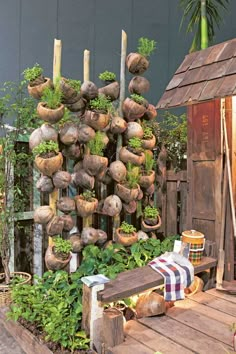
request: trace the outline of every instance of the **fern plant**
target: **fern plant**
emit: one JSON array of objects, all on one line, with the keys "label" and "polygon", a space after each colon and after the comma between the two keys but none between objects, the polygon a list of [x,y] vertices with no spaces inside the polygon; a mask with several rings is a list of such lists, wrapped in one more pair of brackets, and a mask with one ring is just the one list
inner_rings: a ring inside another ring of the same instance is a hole
[{"label": "fern plant", "polygon": [[109,98],[108,98],[104,95],[99,95],[98,97],[91,100],[90,99],[89,105],[91,110],[94,110],[99,112],[106,113],[112,112],[113,108],[112,104]]},{"label": "fern plant", "polygon": [[103,81],[111,81],[111,82],[116,80],[116,74],[112,72],[106,70],[106,71],[103,72],[99,74],[99,79]]},{"label": "fern plant", "polygon": [[78,93],[80,92],[81,86],[81,82],[80,80],[68,79],[66,81],[68,85],[72,88]]},{"label": "fern plant", "polygon": [[137,187],[138,181],[139,183],[140,173],[140,168],[137,166],[132,165],[129,161],[127,164],[127,173],[126,177],[127,183],[130,189]]},{"label": "fern plant", "polygon": [[50,109],[54,109],[58,108],[61,104],[62,98],[62,92],[59,87],[59,85],[55,85],[55,88],[53,89],[49,87],[46,87],[43,92],[42,98],[41,99],[45,104],[46,107]]},{"label": "fern plant", "polygon": [[143,37],[140,37],[138,41],[138,47],[137,49],[138,53],[147,58],[155,51],[156,47],[156,42],[147,38]]},{"label": "fern plant", "polygon": [[102,156],[104,155],[103,151],[105,148],[104,135],[102,132],[98,131],[97,131],[94,138],[89,141],[87,145],[90,151],[90,154],[95,155]]},{"label": "fern plant", "polygon": [[34,157],[38,155],[43,156],[41,155],[45,155],[51,152],[55,154],[58,154],[59,150],[59,147],[57,142],[53,141],[43,141],[32,150],[33,155]]},{"label": "fern plant", "polygon": [[147,151],[144,152],[145,156],[145,170],[148,174],[149,173],[152,171],[154,163],[154,159],[151,154]]},{"label": "fern plant", "polygon": [[32,68],[27,68],[23,71],[22,75],[23,74],[25,80],[31,82],[35,81],[35,80],[41,76],[42,76],[43,70],[37,62]]}]

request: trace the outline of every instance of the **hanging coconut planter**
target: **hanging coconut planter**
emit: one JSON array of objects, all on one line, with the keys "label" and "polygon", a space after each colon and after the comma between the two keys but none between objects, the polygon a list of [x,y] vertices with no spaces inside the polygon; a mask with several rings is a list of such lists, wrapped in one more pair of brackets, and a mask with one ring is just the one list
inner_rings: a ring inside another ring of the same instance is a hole
[{"label": "hanging coconut planter", "polygon": [[136,137],[142,139],[144,134],[144,131],[142,127],[139,123],[135,122],[129,122],[127,126],[127,128],[125,132],[125,136],[126,140],[128,140],[134,137]]},{"label": "hanging coconut planter", "polygon": [[155,107],[156,106],[154,106],[151,104],[149,104],[146,111],[143,116],[142,118],[146,120],[152,120],[156,118],[157,116],[157,111]]},{"label": "hanging coconut planter", "polygon": [[73,253],[77,253],[81,252],[81,251],[84,246],[84,245],[81,239],[80,234],[72,234],[71,236],[70,234],[69,241],[71,242],[72,246],[72,251]]},{"label": "hanging coconut planter", "polygon": [[151,232],[157,230],[161,225],[161,220],[158,209],[149,205],[147,206],[146,206],[143,213],[143,217],[141,225],[141,229],[146,232]]},{"label": "hanging coconut planter", "polygon": [[81,89],[81,95],[88,101],[93,99],[97,97],[98,97],[98,89],[96,85],[92,82],[90,81],[86,81],[82,84]]},{"label": "hanging coconut planter", "polygon": [[63,231],[69,232],[68,231],[72,230],[72,229],[75,225],[73,218],[72,219],[71,215],[65,214],[64,215],[60,215],[60,219],[63,220],[64,224],[63,229]]},{"label": "hanging coconut planter", "polygon": [[71,212],[75,210],[75,202],[72,198],[68,197],[64,196],[66,197],[61,197],[57,202],[57,209],[61,211],[66,214]]},{"label": "hanging coconut planter", "polygon": [[115,116],[117,117],[112,117],[112,119],[110,125],[110,130],[112,134],[119,134],[123,133],[126,129],[127,127],[127,123],[123,118],[119,117]]},{"label": "hanging coconut planter", "polygon": [[111,101],[117,100],[119,96],[120,88],[120,86],[118,82],[117,81],[110,83],[103,87],[98,89],[98,93],[101,94],[105,95],[105,96],[110,98]]},{"label": "hanging coconut planter", "polygon": [[85,111],[87,102],[84,98],[80,97],[75,103],[71,104],[67,104],[66,107],[72,112],[77,113],[78,118],[82,117]]},{"label": "hanging coconut planter", "polygon": [[107,233],[104,231],[100,229],[97,229],[98,238],[96,242],[96,246],[97,245],[100,247],[102,247],[105,243],[106,242],[108,237],[107,238]]},{"label": "hanging coconut planter", "polygon": [[41,143],[45,141],[52,141],[57,142],[58,140],[58,132],[49,124],[43,124],[42,126],[34,130],[31,134],[29,138],[29,146],[31,150],[32,150]]},{"label": "hanging coconut planter", "polygon": [[62,102],[65,104],[72,104],[76,102],[80,99],[80,93],[79,93],[81,85],[81,81],[68,79],[61,77],[60,82],[60,89],[62,93]]},{"label": "hanging coconut planter", "polygon": [[49,108],[45,102],[39,102],[37,108],[37,112],[40,118],[43,120],[52,124],[54,124],[60,121],[60,120],[63,116],[65,111],[65,106],[62,104],[59,105],[59,107],[53,109]]},{"label": "hanging coconut planter", "polygon": [[[124,101],[122,107],[123,112],[124,116],[128,122],[134,121],[142,117],[146,111],[147,109],[147,101],[143,99],[143,100],[140,99],[139,103],[134,100],[134,99],[127,97]],[[134,93],[133,95],[130,96],[134,96]]]},{"label": "hanging coconut planter", "polygon": [[53,218],[54,214],[54,213],[53,209],[49,206],[39,206],[34,212],[34,222],[40,224],[46,224]]},{"label": "hanging coconut planter", "polygon": [[78,139],[79,134],[79,130],[78,126],[74,123],[70,122],[68,122],[64,124],[63,125],[60,129],[59,134],[60,141],[65,145],[70,145],[76,143]]},{"label": "hanging coconut planter", "polygon": [[96,176],[102,172],[108,165],[108,158],[103,156],[88,154],[90,155],[85,155],[83,161],[83,167],[86,172],[90,175],[92,176]]},{"label": "hanging coconut planter", "polygon": [[155,171],[152,170],[148,172],[143,170],[143,171],[140,172],[140,175],[139,184],[141,188],[147,189],[154,183],[155,179]]},{"label": "hanging coconut planter", "polygon": [[115,241],[125,246],[129,246],[138,241],[138,237],[136,232],[136,228],[134,226],[127,223],[123,221],[120,227],[116,229],[115,236]]},{"label": "hanging coconut planter", "polygon": [[41,176],[37,182],[36,185],[36,187],[40,192],[45,193],[52,193],[55,187],[54,186],[51,178],[47,176]]},{"label": "hanging coconut planter", "polygon": [[102,113],[96,112],[90,110],[86,110],[83,118],[83,122],[91,127],[95,130],[100,130],[100,131],[106,128],[110,121],[110,115],[106,113]]},{"label": "hanging coconut planter", "polygon": [[81,169],[77,171],[79,172],[75,172],[71,174],[71,184],[76,188],[81,187],[81,188],[90,190],[94,189],[95,180],[94,176],[89,175],[84,169]]},{"label": "hanging coconut planter", "polygon": [[76,205],[77,210],[77,214],[82,217],[87,217],[95,212],[98,205],[98,201],[94,196],[94,192],[88,191],[86,191],[81,194],[74,197]]},{"label": "hanging coconut planter", "polygon": [[126,64],[129,71],[131,73],[135,75],[140,75],[144,73],[148,68],[149,66],[149,62],[148,58],[153,52],[156,48],[156,43],[154,40],[150,40],[147,38],[141,37],[140,39],[139,37],[137,52],[129,54],[126,59]]},{"label": "hanging coconut planter", "polygon": [[52,236],[57,235],[62,233],[64,226],[64,222],[61,218],[60,216],[53,216],[53,217],[48,223],[46,226],[46,231],[48,235]]},{"label": "hanging coconut planter", "polygon": [[120,198],[116,195],[111,195],[107,197],[106,197],[104,201],[102,210],[104,214],[108,215],[112,217],[119,215],[122,209],[122,203]]},{"label": "hanging coconut planter", "polygon": [[43,69],[38,65],[40,64],[35,64],[35,66],[31,68],[28,68],[23,71],[24,79],[29,82],[28,86],[27,87],[29,95],[36,99],[40,99],[46,87],[53,87],[53,84],[50,78],[47,78],[43,76]]},{"label": "hanging coconut planter", "polygon": [[81,238],[83,245],[95,244],[98,240],[98,230],[92,227],[84,227],[81,234]]},{"label": "hanging coconut planter", "polygon": [[136,76],[132,78],[129,84],[128,89],[131,94],[136,94],[141,95],[149,91],[150,87],[150,82],[144,77],[140,76]]},{"label": "hanging coconut planter", "polygon": [[116,160],[117,161],[112,162],[109,167],[109,171],[110,175],[114,181],[119,182],[117,183],[124,181],[126,178],[127,170],[125,165],[122,161]]},{"label": "hanging coconut planter", "polygon": [[83,144],[87,143],[88,142],[95,137],[95,130],[93,128],[86,124],[80,124],[78,128],[78,141]]},{"label": "hanging coconut planter", "polygon": [[115,188],[115,192],[119,198],[121,198],[125,203],[129,203],[134,200],[138,200],[137,199],[139,192],[139,186],[137,183],[136,187],[130,188],[127,182],[126,183],[120,184],[121,183],[116,184]]},{"label": "hanging coconut planter", "polygon": [[136,212],[137,206],[137,202],[134,200],[132,201],[131,202],[127,204],[128,203],[124,203],[122,204],[123,206],[124,211],[128,214],[132,214]]},{"label": "hanging coconut planter", "polygon": [[62,152],[59,152],[58,144],[54,142],[48,141],[50,142],[43,142],[37,146],[33,149],[33,154],[35,155],[35,159],[34,161],[36,166],[41,173],[45,175],[50,177],[62,167],[63,161],[63,157],[61,153]]},{"label": "hanging coconut planter", "polygon": [[81,147],[79,143],[77,141],[77,143],[69,145],[64,145],[64,147],[62,149],[62,154],[69,159],[74,160],[78,160],[80,159],[82,155],[81,151]]},{"label": "hanging coconut planter", "polygon": [[122,162],[126,163],[130,162],[132,164],[137,165],[139,166],[143,164],[145,160],[145,156],[143,152],[135,153],[135,149],[134,152],[130,151],[127,147],[122,147],[119,153],[119,157]]},{"label": "hanging coconut planter", "polygon": [[60,189],[64,189],[68,187],[71,181],[71,174],[66,171],[59,171],[52,175],[52,177],[53,183],[56,188]]},{"label": "hanging coconut planter", "polygon": [[103,169],[96,177],[97,181],[98,181],[106,185],[110,184],[112,182],[112,178],[111,178],[109,169],[107,168]]},{"label": "hanging coconut planter", "polygon": [[53,245],[48,247],[48,248],[45,255],[45,261],[47,269],[52,270],[59,270],[65,268],[66,266],[69,262],[71,258],[71,254],[72,246],[69,240],[65,240],[60,237],[56,237],[54,238],[53,239]]}]

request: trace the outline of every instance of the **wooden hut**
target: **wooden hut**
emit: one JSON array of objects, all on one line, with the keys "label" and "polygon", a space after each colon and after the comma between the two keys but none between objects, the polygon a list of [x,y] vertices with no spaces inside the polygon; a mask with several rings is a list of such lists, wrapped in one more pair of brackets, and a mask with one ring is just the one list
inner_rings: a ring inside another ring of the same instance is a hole
[{"label": "wooden hut", "polygon": [[157,109],[166,109],[187,105],[188,131],[188,147],[187,180],[188,184],[187,203],[187,227],[203,232],[208,240],[215,241],[218,250],[222,231],[222,221],[225,216],[226,221],[224,233],[225,237],[224,247],[225,251],[225,280],[234,280],[235,262],[235,246],[230,209],[230,203],[229,192],[227,196],[226,213],[222,216],[223,175],[225,155],[223,144],[223,138],[222,119],[225,118],[227,128],[232,175],[232,181],[234,204],[236,200],[236,38],[188,55],[187,55],[168,85],[157,105]]}]

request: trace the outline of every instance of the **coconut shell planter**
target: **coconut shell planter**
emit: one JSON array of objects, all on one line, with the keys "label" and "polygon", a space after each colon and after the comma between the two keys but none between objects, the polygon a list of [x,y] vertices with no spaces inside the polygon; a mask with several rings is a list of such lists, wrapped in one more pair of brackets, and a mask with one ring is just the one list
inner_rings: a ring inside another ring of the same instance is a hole
[{"label": "coconut shell planter", "polygon": [[55,155],[51,156],[48,153],[48,157],[43,157],[39,155],[35,157],[35,161],[34,159],[35,164],[39,171],[45,175],[50,177],[51,176],[56,172],[61,169],[63,162],[63,157],[61,153],[62,152],[60,152]]},{"label": "coconut shell planter", "polygon": [[121,225],[121,227],[117,228],[115,234],[115,241],[125,246],[129,246],[138,241],[138,236],[135,228],[127,223],[123,221]]}]

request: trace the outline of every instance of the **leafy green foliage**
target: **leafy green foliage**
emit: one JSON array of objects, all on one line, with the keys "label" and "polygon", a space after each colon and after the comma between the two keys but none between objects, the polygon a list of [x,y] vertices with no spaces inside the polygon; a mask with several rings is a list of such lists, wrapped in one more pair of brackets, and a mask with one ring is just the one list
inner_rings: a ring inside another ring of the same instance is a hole
[{"label": "leafy green foliage", "polygon": [[148,173],[152,171],[154,163],[154,159],[152,155],[147,151],[144,152],[145,156],[145,171]]},{"label": "leafy green foliage", "polygon": [[112,72],[106,70],[106,71],[103,72],[99,74],[99,79],[103,81],[115,81],[116,79],[116,74]]},{"label": "leafy green foliage", "polygon": [[[187,21],[186,33],[190,33],[195,32],[192,44],[189,52],[193,52],[200,49],[201,39],[201,0],[179,0],[180,7],[182,8],[183,12],[182,20],[181,21],[180,28],[182,28],[184,22]],[[206,0],[206,13],[208,29],[208,37],[210,44],[212,43],[215,35],[215,31],[216,25],[219,29],[222,20],[221,12],[222,14],[222,9],[226,10],[228,5],[230,1],[228,0]]]},{"label": "leafy green foliage", "polygon": [[94,155],[102,156],[104,155],[103,150],[105,149],[106,145],[104,141],[104,133],[97,131],[94,138],[90,140],[87,144],[87,145],[89,149],[91,154]]},{"label": "leafy green foliage", "polygon": [[84,191],[81,195],[83,198],[84,199],[89,202],[92,202],[95,197],[95,191],[85,190],[87,191]]},{"label": "leafy green foliage", "polygon": [[80,80],[68,79],[66,81],[70,87],[74,88],[73,89],[79,93],[81,88],[81,82]]},{"label": "leafy green foliage", "polygon": [[70,254],[68,253],[72,251],[72,245],[70,241],[68,240],[66,240],[61,237],[57,236],[58,237],[53,237],[54,249],[56,253],[61,253]]},{"label": "leafy green foliage", "polygon": [[160,127],[160,140],[161,144],[164,144],[168,152],[167,161],[171,162],[174,166],[175,170],[179,170],[181,165],[181,161],[186,158],[187,148],[187,121],[186,114],[182,114],[181,116],[177,116],[167,111],[166,110],[163,121],[159,123]]},{"label": "leafy green foliage", "polygon": [[144,210],[144,219],[155,219],[159,216],[159,212],[157,208],[156,207],[152,207],[149,205],[145,207]]},{"label": "leafy green foliage", "polygon": [[140,96],[142,95],[136,94],[131,94],[130,97],[133,101],[141,105],[143,104],[145,100],[144,97]]},{"label": "leafy green foliage", "polygon": [[132,225],[124,221],[123,221],[120,226],[121,231],[126,234],[132,234],[130,233],[136,232],[136,228]]},{"label": "leafy green foliage", "polygon": [[147,126],[147,127],[144,128],[144,134],[143,139],[147,140],[152,138],[153,136],[152,128]]},{"label": "leafy green foliage", "polygon": [[59,87],[59,85],[55,85],[55,88],[53,89],[49,87],[46,87],[43,92],[43,94],[41,98],[42,102],[44,102],[49,109],[54,109],[58,108],[61,104],[62,98],[62,92]]},{"label": "leafy green foliage", "polygon": [[141,149],[142,147],[142,141],[141,139],[137,137],[132,137],[134,138],[129,139],[128,144],[131,148],[136,149]]},{"label": "leafy green foliage", "polygon": [[144,37],[140,37],[138,41],[138,46],[137,50],[139,54],[143,55],[144,57],[148,57],[155,51],[156,47],[156,42],[147,38]]},{"label": "leafy green foliage", "polygon": [[23,71],[24,79],[30,82],[34,81],[36,79],[42,75],[43,71],[43,70],[39,65],[37,62],[32,68],[27,68]]},{"label": "leafy green foliage", "polygon": [[105,113],[112,112],[113,108],[112,103],[109,98],[104,95],[99,95],[98,97],[91,100],[90,99],[89,105],[90,109],[96,111],[103,113]]},{"label": "leafy green foliage", "polygon": [[137,188],[137,185],[139,181],[140,175],[140,170],[139,166],[135,166],[128,162],[127,165],[127,171],[126,178],[129,188]]},{"label": "leafy green foliage", "polygon": [[32,152],[34,156],[46,154],[50,152],[55,152],[57,154],[59,151],[59,147],[57,142],[53,141],[43,141],[32,150]]}]

